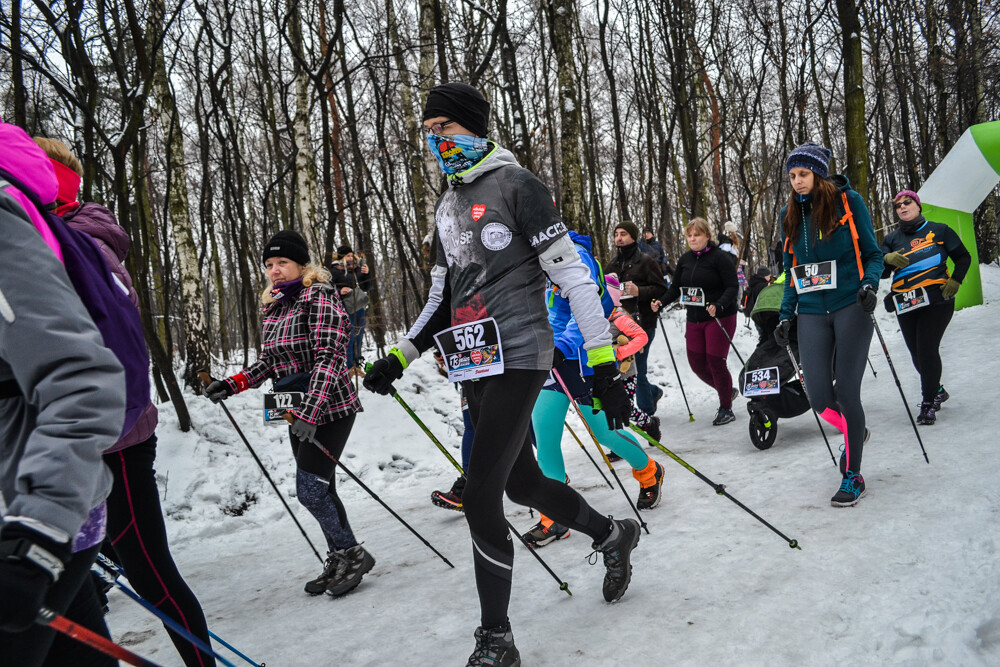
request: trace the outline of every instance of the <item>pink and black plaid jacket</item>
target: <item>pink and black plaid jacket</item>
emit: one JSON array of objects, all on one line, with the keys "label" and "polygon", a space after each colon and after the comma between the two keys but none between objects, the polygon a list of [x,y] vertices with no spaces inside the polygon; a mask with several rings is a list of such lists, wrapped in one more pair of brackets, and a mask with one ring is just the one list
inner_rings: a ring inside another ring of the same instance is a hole
[{"label": "pink and black plaid jacket", "polygon": [[357,394],[348,377],[346,365],[346,349],[349,342],[349,319],[334,288],[328,283],[315,283],[302,289],[295,301],[289,304],[271,303],[263,308],[263,347],[260,359],[239,374],[227,380],[234,392],[258,386],[268,378],[277,379],[300,372],[312,372],[308,393],[295,414],[304,420],[316,424],[328,423],[363,410]]}]

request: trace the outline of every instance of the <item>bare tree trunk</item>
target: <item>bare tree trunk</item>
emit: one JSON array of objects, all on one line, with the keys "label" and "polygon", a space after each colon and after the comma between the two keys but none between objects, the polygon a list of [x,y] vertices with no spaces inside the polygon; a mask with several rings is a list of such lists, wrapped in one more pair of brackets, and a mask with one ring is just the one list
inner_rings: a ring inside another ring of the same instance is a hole
[{"label": "bare tree trunk", "polygon": [[864,80],[863,79],[863,55],[859,14],[855,0],[836,0],[838,17],[842,35],[842,39],[845,109],[845,129],[847,149],[847,163],[844,172],[850,180],[853,188],[867,201],[869,194],[869,161],[866,128]]},{"label": "bare tree trunk", "polygon": [[296,201],[299,226],[310,248],[317,249],[322,247],[315,235],[317,189],[317,175],[309,125],[310,95],[310,83],[302,64],[305,60],[299,4],[293,0],[289,7],[289,40],[296,55],[293,59],[295,63],[294,71],[296,108],[293,120],[293,125],[296,148]]}]

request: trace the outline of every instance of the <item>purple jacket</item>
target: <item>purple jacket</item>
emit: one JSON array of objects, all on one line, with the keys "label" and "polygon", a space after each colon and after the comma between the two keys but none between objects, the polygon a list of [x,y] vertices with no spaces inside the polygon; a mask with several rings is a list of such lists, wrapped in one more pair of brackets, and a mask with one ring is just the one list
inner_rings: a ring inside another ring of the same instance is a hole
[{"label": "purple jacket", "polygon": [[[113,274],[127,290],[130,301],[138,308],[138,297],[133,286],[133,282],[123,263],[128,254],[131,241],[129,235],[118,223],[112,212],[100,204],[88,202],[62,216],[69,226],[90,236],[100,249],[108,266]],[[158,423],[158,412],[154,404],[150,401],[133,428],[104,453],[109,454],[143,442],[152,436]]]}]

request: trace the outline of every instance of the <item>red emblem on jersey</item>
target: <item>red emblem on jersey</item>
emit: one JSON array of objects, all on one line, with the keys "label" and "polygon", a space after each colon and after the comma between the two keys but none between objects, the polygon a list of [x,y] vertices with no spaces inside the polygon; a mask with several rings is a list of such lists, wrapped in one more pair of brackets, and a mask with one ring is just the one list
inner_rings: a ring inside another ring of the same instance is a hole
[{"label": "red emblem on jersey", "polygon": [[470,352],[471,359],[474,364],[479,365],[482,359],[481,352],[479,349],[477,349]]},{"label": "red emblem on jersey", "polygon": [[477,204],[472,206],[471,213],[474,221],[477,221],[484,215],[486,208],[484,204]]}]

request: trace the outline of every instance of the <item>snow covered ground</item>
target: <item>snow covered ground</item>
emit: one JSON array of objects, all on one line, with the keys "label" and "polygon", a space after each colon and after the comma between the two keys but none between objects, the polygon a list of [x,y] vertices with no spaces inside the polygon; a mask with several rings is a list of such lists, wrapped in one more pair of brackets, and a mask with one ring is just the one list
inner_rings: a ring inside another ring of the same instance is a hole
[{"label": "snow covered ground", "polygon": [[[862,391],[872,436],[863,459],[869,493],[855,508],[837,509],[828,504],[840,481],[811,415],[781,421],[774,448],[760,452],[750,444],[743,398],[737,400],[735,424],[711,426],[717,404],[713,392],[692,374],[683,355],[683,313],[673,312],[665,323],[696,422],[689,422],[662,335],[653,344],[650,373],[668,392],[659,409],[665,445],[802,546],[796,550],[661,452],[652,453],[667,469],[663,503],[644,516],[651,530],[634,551],[632,584],[622,601],[610,606],[601,598],[602,565],[588,565],[589,539],[577,533],[538,552],[574,591],[569,598],[518,544],[510,618],[524,665],[711,664],[826,665],[1000,665],[1000,458],[996,450],[1000,428],[1000,360],[994,349],[1000,315],[1000,268],[982,267],[986,305],[957,312],[942,345],[945,384],[952,396],[934,426],[919,429],[931,462],[926,464],[876,336],[869,354],[878,377],[866,374]],[[356,591],[340,599],[306,596],[301,587],[322,569],[219,407],[193,397],[188,401],[196,427],[186,435],[177,430],[170,405],[161,406],[158,474],[173,552],[216,634],[270,667],[317,665],[463,665],[473,647],[478,611],[468,531],[462,515],[431,506],[429,493],[451,485],[456,472],[394,400],[366,393],[344,461],[456,566],[448,567],[345,476],[337,477],[354,529],[378,563]],[[457,393],[435,373],[428,354],[396,386],[429,428],[459,457],[461,418]],[[294,471],[285,428],[262,424],[260,393],[252,390],[226,403],[287,498],[294,495]],[[141,607],[114,591],[108,621],[115,639],[164,666],[181,664],[161,625]],[[567,433],[563,445],[572,484],[598,509],[624,518],[631,513],[619,491],[609,489]],[[919,402],[919,384],[893,316],[878,308],[878,320],[910,405]],[[741,318],[735,344],[746,359],[756,340]],[[508,503],[508,518],[523,531],[534,522],[525,509]],[[324,540],[305,509],[289,500],[316,545]],[[633,497],[637,489],[623,461],[618,471]]]}]

